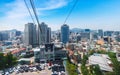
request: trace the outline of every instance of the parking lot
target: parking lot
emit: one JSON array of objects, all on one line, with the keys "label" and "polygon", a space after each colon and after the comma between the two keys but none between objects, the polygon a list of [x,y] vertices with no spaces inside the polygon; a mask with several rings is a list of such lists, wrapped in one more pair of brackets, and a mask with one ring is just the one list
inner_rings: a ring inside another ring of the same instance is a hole
[{"label": "parking lot", "polygon": [[63,64],[63,61],[59,60],[56,61],[53,61],[48,63],[44,63],[33,65],[18,65],[18,66],[7,69],[3,72],[5,73],[1,75],[66,75],[65,71],[66,73],[65,68]]},{"label": "parking lot", "polygon": [[25,72],[16,74],[16,72],[15,72],[10,75],[51,75],[51,70],[48,70],[47,66],[45,69],[45,70],[38,71],[34,72]]}]

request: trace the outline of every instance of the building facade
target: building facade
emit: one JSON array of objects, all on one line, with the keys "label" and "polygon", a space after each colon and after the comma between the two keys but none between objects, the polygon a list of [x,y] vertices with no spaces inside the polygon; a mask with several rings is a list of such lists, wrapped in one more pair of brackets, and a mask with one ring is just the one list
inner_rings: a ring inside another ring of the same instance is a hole
[{"label": "building facade", "polygon": [[35,46],[37,41],[36,30],[36,26],[32,23],[27,23],[29,24],[25,24],[24,35],[24,43],[26,46],[31,45],[34,47]]},{"label": "building facade", "polygon": [[98,30],[98,34],[102,39],[103,35],[103,30],[101,29]]},{"label": "building facade", "polygon": [[39,44],[44,44],[52,42],[51,41],[51,28],[48,27],[47,24],[46,25],[43,21],[38,27],[39,27],[38,30],[38,36]]},{"label": "building facade", "polygon": [[51,28],[49,26],[47,29],[47,43],[51,43]]},{"label": "building facade", "polygon": [[65,24],[61,26],[61,42],[65,44],[68,42],[69,42],[69,26]]}]

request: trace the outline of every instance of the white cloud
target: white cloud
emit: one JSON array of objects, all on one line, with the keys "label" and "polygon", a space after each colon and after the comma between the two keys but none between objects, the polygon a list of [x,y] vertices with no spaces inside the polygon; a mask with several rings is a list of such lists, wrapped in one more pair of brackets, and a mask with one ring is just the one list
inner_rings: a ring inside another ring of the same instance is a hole
[{"label": "white cloud", "polygon": [[[24,30],[24,24],[28,22],[28,21],[32,22],[32,21],[28,12],[27,8],[25,7],[24,0],[15,0],[14,2],[8,3],[5,5],[5,8],[9,8],[9,10],[3,13],[6,15],[0,18],[1,27],[0,30],[12,29],[15,28],[20,30]],[[46,6],[44,8],[38,7],[37,8],[37,13],[40,17],[41,16],[44,14],[40,13],[45,10],[50,10],[60,8],[66,5],[67,3],[67,1],[65,0],[49,0],[49,2],[45,2],[44,6]],[[25,1],[30,2],[28,0]]]},{"label": "white cloud", "polygon": [[4,30],[9,29],[16,28],[20,30],[23,30],[24,28],[24,23],[28,22],[28,19],[27,19],[29,15],[27,10],[24,4],[23,0],[15,0],[14,2],[6,4],[6,8],[10,8],[10,10],[3,13],[6,15],[0,18],[1,27],[3,27],[0,29]]},{"label": "white cloud", "polygon": [[50,10],[60,8],[66,5],[67,5],[68,1],[64,0],[48,0],[50,1],[45,3],[45,7],[42,8],[38,8],[38,10]]}]

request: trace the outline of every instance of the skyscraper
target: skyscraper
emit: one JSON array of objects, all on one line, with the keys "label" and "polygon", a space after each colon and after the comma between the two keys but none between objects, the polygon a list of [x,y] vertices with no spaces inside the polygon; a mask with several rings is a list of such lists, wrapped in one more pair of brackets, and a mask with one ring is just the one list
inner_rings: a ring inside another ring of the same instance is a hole
[{"label": "skyscraper", "polygon": [[0,41],[2,41],[2,35],[0,31]]},{"label": "skyscraper", "polygon": [[38,26],[41,27],[41,31],[39,27],[38,37],[39,35],[39,44],[45,44],[47,41],[46,36],[47,38],[47,25],[43,22]]},{"label": "skyscraper", "polygon": [[20,36],[21,35],[21,31],[16,31],[16,36]]},{"label": "skyscraper", "polygon": [[68,41],[69,43],[69,26],[66,24],[65,24],[61,26],[61,40],[65,45]]},{"label": "skyscraper", "polygon": [[41,27],[41,31],[39,27],[38,37],[39,35],[39,44],[46,44],[51,42],[51,28],[48,27],[47,24],[46,24],[43,22],[38,26]]},{"label": "skyscraper", "polygon": [[9,38],[9,32],[7,31],[2,31],[1,34],[1,39],[2,41],[10,39]]},{"label": "skyscraper", "polygon": [[90,29],[85,29],[85,32],[90,33]]},{"label": "skyscraper", "polygon": [[98,30],[98,34],[102,39],[103,35],[103,30],[101,29]]},{"label": "skyscraper", "polygon": [[18,31],[14,29],[9,32],[9,36],[10,38],[8,39],[13,40],[16,36],[16,31]]},{"label": "skyscraper", "polygon": [[34,47],[35,46],[37,41],[35,40],[37,39],[36,34],[36,26],[32,23],[27,23],[29,24],[25,24],[24,35],[24,43],[26,46],[31,45]]},{"label": "skyscraper", "polygon": [[51,28],[49,26],[47,29],[47,43],[51,43]]}]

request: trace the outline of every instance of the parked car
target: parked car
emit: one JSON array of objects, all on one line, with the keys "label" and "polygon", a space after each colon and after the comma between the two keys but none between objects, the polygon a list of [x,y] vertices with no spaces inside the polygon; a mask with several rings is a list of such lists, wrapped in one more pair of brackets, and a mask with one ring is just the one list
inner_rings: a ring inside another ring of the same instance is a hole
[{"label": "parked car", "polygon": [[13,73],[14,71],[11,67],[9,70],[9,73]]},{"label": "parked car", "polygon": [[46,66],[47,64],[46,65],[46,60],[45,59],[41,59],[40,61],[40,65]]},{"label": "parked car", "polygon": [[59,75],[57,74],[50,74],[53,75]]},{"label": "parked car", "polygon": [[18,69],[15,70],[16,74],[20,73]]},{"label": "parked car", "polygon": [[59,74],[55,71],[54,73],[53,71],[51,75],[57,75]]},{"label": "parked car", "polygon": [[37,68],[40,72],[42,70],[40,66],[38,65],[36,65],[36,70]]},{"label": "parked car", "polygon": [[33,67],[33,71],[37,71],[36,67]]},{"label": "parked car", "polygon": [[45,66],[46,65],[42,64],[40,66],[42,70],[45,70]]},{"label": "parked car", "polygon": [[7,71],[6,73],[5,71],[5,75],[9,75],[11,74]]},{"label": "parked car", "polygon": [[28,72],[29,69],[27,67],[23,70],[26,72]]},{"label": "parked car", "polygon": [[33,68],[31,66],[29,69],[30,72],[33,72]]},{"label": "parked car", "polygon": [[19,69],[19,72],[22,73],[25,71],[23,69]]},{"label": "parked car", "polygon": [[4,75],[4,71],[2,69],[0,72],[0,75]]}]

